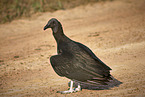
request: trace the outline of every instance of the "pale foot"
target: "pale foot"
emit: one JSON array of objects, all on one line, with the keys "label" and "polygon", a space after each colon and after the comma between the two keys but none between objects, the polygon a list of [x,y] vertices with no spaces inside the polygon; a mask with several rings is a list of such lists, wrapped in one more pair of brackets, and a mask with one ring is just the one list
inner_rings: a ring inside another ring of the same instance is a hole
[{"label": "pale foot", "polygon": [[70,89],[67,91],[57,91],[57,93],[65,94],[79,92],[77,91],[81,91],[81,87],[79,83],[78,86],[78,87],[73,89],[73,81],[71,81]]}]

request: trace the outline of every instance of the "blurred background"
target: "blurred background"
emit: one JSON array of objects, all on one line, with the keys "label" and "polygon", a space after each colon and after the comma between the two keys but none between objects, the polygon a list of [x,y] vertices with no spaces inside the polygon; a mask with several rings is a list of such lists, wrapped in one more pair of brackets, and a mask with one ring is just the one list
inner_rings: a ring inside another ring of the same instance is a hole
[{"label": "blurred background", "polygon": [[90,3],[100,2],[107,1],[113,1],[111,0],[0,0],[0,23],[3,23],[12,21],[14,19],[19,18],[23,16],[24,17],[30,17],[32,14],[40,12],[45,12],[50,11],[48,12],[53,12],[57,10],[63,10],[76,7],[76,6],[83,5]]}]

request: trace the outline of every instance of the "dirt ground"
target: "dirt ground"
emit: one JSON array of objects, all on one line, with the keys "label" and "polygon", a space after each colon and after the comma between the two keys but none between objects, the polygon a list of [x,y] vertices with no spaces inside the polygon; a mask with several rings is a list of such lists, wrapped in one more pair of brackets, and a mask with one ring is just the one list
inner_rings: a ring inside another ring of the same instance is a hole
[{"label": "dirt ground", "polygon": [[[27,19],[22,19],[16,20],[10,23],[2,24],[0,26],[0,97],[24,97],[28,96],[33,97],[94,97],[114,97],[118,96],[123,97],[145,97],[145,0],[117,0],[110,2],[101,2],[94,4],[90,4],[86,6],[80,6],[76,8],[67,10],[61,10],[51,13],[40,13],[35,15],[31,18]],[[74,40],[82,43],[86,45],[105,63],[112,68],[111,74],[119,81],[123,83],[118,86],[115,86],[109,89],[97,90],[82,89],[82,91],[76,93],[68,94],[60,94],[55,92],[62,90],[68,90],[68,85],[69,79],[58,76],[53,70],[50,64],[49,60],[50,56],[56,54],[56,43],[52,35],[52,30],[43,31],[43,28],[47,22],[52,17],[56,18],[62,23],[64,30],[65,34],[69,37]]]}]

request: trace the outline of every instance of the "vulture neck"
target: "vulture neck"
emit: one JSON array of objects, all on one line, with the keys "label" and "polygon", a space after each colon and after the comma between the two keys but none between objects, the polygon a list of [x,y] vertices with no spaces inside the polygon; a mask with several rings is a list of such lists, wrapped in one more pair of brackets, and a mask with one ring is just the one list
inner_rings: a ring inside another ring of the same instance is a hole
[{"label": "vulture neck", "polygon": [[[58,26],[58,29],[57,32],[55,32],[53,31],[53,35],[57,43],[59,43],[60,41],[65,41],[65,40],[68,37],[63,33],[63,29],[61,25]],[[52,30],[53,30],[53,29]]]}]

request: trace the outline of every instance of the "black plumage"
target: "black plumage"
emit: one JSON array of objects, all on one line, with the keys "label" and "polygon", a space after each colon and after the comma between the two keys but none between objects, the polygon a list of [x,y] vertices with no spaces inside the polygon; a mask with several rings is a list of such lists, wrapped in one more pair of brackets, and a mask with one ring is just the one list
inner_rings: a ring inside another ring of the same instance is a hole
[{"label": "black plumage", "polygon": [[51,56],[50,61],[52,66],[54,70],[59,76],[63,76],[68,78],[72,80],[75,80],[80,82],[96,84],[97,83],[103,84],[105,85],[109,78],[110,79],[111,79],[110,70],[112,69],[105,64],[98,58],[96,56],[89,48],[82,44],[78,42],[76,42],[67,37],[63,32],[63,29],[61,24],[57,19],[53,18],[49,20],[47,24],[44,28],[45,31],[47,28],[51,28],[53,32],[53,35],[57,43],[57,51],[58,55]]}]

